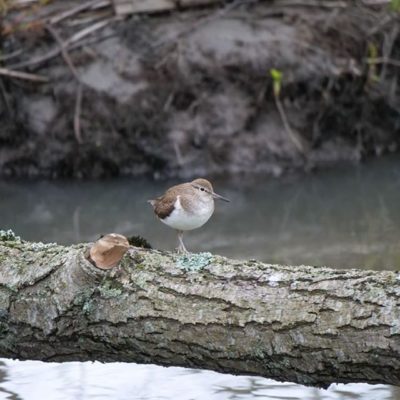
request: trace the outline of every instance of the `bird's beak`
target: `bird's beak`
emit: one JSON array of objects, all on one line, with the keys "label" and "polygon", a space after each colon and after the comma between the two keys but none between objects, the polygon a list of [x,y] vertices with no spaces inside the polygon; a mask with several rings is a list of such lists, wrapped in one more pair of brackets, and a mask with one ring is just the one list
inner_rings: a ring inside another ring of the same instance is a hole
[{"label": "bird's beak", "polygon": [[212,192],[212,194],[213,198],[222,200],[228,202],[230,202],[230,200],[222,196],[217,194],[214,192]]}]

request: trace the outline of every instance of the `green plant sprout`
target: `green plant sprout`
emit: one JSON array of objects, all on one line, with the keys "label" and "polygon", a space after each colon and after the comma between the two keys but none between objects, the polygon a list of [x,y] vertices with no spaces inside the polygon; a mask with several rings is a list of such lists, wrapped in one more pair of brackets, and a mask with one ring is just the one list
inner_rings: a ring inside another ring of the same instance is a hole
[{"label": "green plant sprout", "polygon": [[378,82],[379,81],[379,77],[377,73],[376,62],[376,61],[378,57],[378,49],[374,42],[369,42],[368,45],[368,81],[372,83],[374,82]]},{"label": "green plant sprout", "polygon": [[273,92],[275,97],[278,98],[280,95],[282,85],[283,73],[279,70],[273,68],[271,69],[270,70],[270,74],[272,78],[273,82]]},{"label": "green plant sprout", "polygon": [[390,8],[393,12],[394,11],[400,12],[400,0],[391,0],[390,3]]}]

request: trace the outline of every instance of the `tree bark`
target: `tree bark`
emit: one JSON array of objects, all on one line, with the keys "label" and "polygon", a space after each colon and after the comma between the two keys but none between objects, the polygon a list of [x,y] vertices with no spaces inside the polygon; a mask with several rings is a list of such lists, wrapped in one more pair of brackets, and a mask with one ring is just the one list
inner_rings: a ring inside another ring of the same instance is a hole
[{"label": "tree bark", "polygon": [[171,253],[131,247],[116,267],[108,271],[99,269],[87,259],[89,245],[84,244],[65,247],[54,244],[29,243],[17,240],[0,240],[0,357],[54,361],[89,360],[133,362],[206,369],[236,374],[247,374],[323,387],[335,382],[358,382],[400,384],[400,300],[399,273],[356,270],[343,270],[306,266],[277,266],[254,261],[237,261],[206,253],[183,256]]}]

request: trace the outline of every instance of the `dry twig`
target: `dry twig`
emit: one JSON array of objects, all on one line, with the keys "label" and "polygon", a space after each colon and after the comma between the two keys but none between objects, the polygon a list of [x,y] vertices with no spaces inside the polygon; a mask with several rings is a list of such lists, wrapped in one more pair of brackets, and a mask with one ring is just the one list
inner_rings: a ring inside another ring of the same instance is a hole
[{"label": "dry twig", "polygon": [[6,91],[5,87],[4,86],[3,81],[0,77],[0,88],[3,99],[3,100],[5,107],[6,110],[9,116],[11,115],[11,108]]},{"label": "dry twig", "polygon": [[189,34],[195,31],[199,28],[210,22],[220,18],[224,16],[229,12],[240,6],[244,5],[248,5],[259,2],[257,0],[236,0],[231,3],[225,6],[221,9],[216,11],[216,12],[201,19],[184,29],[169,37],[168,36],[157,42],[152,46],[153,51],[154,50],[163,46],[170,43],[175,45],[177,40],[184,36]]},{"label": "dry twig", "polygon": [[51,18],[50,17],[49,23],[53,25],[67,18],[77,14],[80,12],[93,7],[97,6],[98,9],[100,5],[103,7],[111,4],[109,0],[91,0],[77,6],[73,8],[67,10]]},{"label": "dry twig", "polygon": [[80,144],[82,143],[81,127],[80,120],[81,111],[82,97],[83,88],[81,82],[79,82],[78,85],[74,115],[74,131],[77,142]]},{"label": "dry twig", "polygon": [[292,129],[288,121],[284,108],[280,99],[278,96],[274,96],[275,98],[275,102],[281,118],[284,126],[284,128],[289,138],[299,152],[304,155],[306,151],[305,147],[300,138]]},{"label": "dry twig", "polygon": [[54,38],[58,44],[62,55],[64,60],[78,84],[76,99],[73,123],[74,127],[74,133],[77,141],[80,145],[82,142],[80,118],[81,113],[82,93],[83,89],[82,82],[78,73],[67,51],[65,43],[60,36],[55,28],[49,24],[46,24],[46,28]]},{"label": "dry twig", "polygon": [[344,1],[338,1],[316,0],[278,0],[280,1],[276,4],[279,6],[288,7],[293,7],[297,6],[302,7],[310,7],[331,8],[345,8],[349,6],[348,2]]},{"label": "dry twig", "polygon": [[[79,31],[69,38],[63,41],[65,49],[74,48],[80,47],[79,41],[98,30],[103,28],[111,22],[116,19],[113,17],[106,20],[99,21],[91,26],[83,29]],[[41,56],[17,63],[9,66],[11,68],[19,68],[38,65],[43,63],[57,56],[61,53],[61,48],[58,46],[45,54]]]},{"label": "dry twig", "polygon": [[80,78],[78,73],[67,51],[65,42],[62,39],[58,33],[56,29],[54,29],[52,25],[48,24],[46,24],[46,28],[49,32],[54,38],[58,44],[60,48],[61,53],[64,60],[73,75],[78,82],[80,82]]},{"label": "dry twig", "polygon": [[48,82],[49,80],[48,78],[40,75],[14,70],[12,69],[0,67],[0,75],[7,76],[14,78],[33,81],[36,82]]},{"label": "dry twig", "polygon": [[400,67],[400,60],[396,60],[388,58],[382,57],[380,58],[367,58],[366,61],[369,64],[384,64]]},{"label": "dry twig", "polygon": [[0,62],[3,62],[19,56],[23,51],[22,49],[18,49],[18,50],[11,52],[13,53],[3,54],[5,55],[0,54]]}]

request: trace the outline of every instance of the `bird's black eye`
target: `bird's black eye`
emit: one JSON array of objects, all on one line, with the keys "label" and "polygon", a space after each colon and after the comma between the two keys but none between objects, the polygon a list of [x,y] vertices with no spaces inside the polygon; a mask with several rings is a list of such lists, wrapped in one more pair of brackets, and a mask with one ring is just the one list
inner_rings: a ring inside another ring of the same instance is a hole
[{"label": "bird's black eye", "polygon": [[204,188],[200,188],[201,192],[202,191],[206,190]]}]

